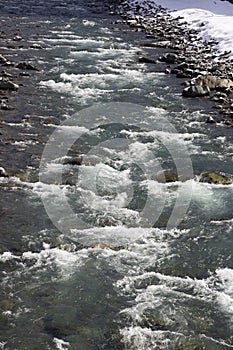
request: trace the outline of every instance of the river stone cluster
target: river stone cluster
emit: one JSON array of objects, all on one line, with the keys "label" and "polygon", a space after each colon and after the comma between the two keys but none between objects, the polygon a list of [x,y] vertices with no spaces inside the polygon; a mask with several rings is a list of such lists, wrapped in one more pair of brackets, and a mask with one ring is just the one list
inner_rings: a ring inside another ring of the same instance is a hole
[{"label": "river stone cluster", "polygon": [[[39,69],[32,64],[28,62],[13,62],[10,58],[9,60],[8,54],[4,54],[0,53],[0,109],[6,111],[10,111],[16,109],[9,102],[11,98],[18,90],[22,84],[21,81],[23,77],[30,77],[30,71],[38,71]],[[16,50],[26,47],[24,46],[28,47],[28,43],[24,41],[22,36],[18,35],[12,37],[11,33],[7,33],[4,31],[0,31],[0,38],[5,44],[5,49]],[[32,44],[29,48],[36,49],[43,49],[39,44]]]},{"label": "river stone cluster", "polygon": [[[127,24],[137,31],[145,32],[147,37],[150,41],[147,46],[164,48],[169,51],[162,56],[156,57],[143,56],[139,58],[140,62],[153,64],[159,62],[164,62],[165,67],[164,72],[168,74],[173,74],[182,80],[183,89],[182,95],[189,98],[204,97],[212,100],[214,108],[218,109],[221,118],[208,118],[207,122],[215,124],[218,121],[223,122],[228,126],[233,126],[233,62],[228,58],[230,52],[219,53],[216,49],[217,41],[213,40],[205,42],[200,39],[198,31],[188,28],[187,22],[181,17],[174,18],[162,6],[156,6],[154,2],[150,0],[143,4],[137,0],[128,1],[122,0],[110,1],[110,10],[121,15],[122,20],[117,22]],[[203,22],[202,26],[206,25]]]}]

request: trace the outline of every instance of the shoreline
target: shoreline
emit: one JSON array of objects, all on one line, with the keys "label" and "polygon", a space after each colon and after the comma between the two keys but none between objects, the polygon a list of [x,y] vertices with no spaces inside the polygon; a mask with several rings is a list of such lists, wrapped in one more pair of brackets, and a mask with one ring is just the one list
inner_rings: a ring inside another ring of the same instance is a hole
[{"label": "shoreline", "polygon": [[176,17],[171,16],[168,10],[159,5],[151,7],[148,5],[146,11],[138,4],[128,2],[119,0],[117,3],[108,0],[109,10],[112,14],[118,14],[122,19],[114,22],[112,24],[127,25],[135,31],[145,33],[146,44],[144,48],[163,48],[167,53],[160,55],[150,55],[144,54],[139,57],[139,62],[147,64],[164,64],[163,72],[166,74],[171,74],[177,77],[181,87],[180,91],[184,98],[207,98],[211,101],[213,108],[216,112],[216,116],[210,116],[206,121],[211,124],[223,124],[229,127],[233,127],[233,60],[228,59],[230,52],[219,52],[214,48],[217,43],[214,39],[205,42],[198,39],[198,30],[190,29],[188,23],[184,21],[182,17]]}]

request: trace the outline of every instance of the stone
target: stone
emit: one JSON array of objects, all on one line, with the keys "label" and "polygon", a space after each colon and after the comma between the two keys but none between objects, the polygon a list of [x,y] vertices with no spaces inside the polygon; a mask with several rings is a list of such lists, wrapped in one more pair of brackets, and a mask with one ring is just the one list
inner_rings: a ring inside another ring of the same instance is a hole
[{"label": "stone", "polygon": [[176,63],[178,59],[178,55],[174,53],[169,53],[165,55],[160,59],[160,60],[165,62],[169,64],[173,64]]},{"label": "stone", "polygon": [[16,68],[20,69],[29,70],[37,70],[38,72],[38,68],[29,63],[25,62],[21,62],[17,64],[16,67]]},{"label": "stone", "polygon": [[0,54],[0,64],[8,62],[7,61],[7,60],[4,56]]},{"label": "stone", "polygon": [[30,48],[37,49],[43,49],[42,45],[38,44],[34,43],[36,44],[32,44],[30,47]]},{"label": "stone", "polygon": [[14,304],[12,300],[8,299],[4,299],[3,301],[2,299],[0,306],[2,310],[6,311],[10,310],[10,311],[14,308]]},{"label": "stone", "polygon": [[206,173],[202,173],[200,177],[199,182],[213,184],[229,185],[233,183],[233,175],[221,173],[222,172],[204,172]]},{"label": "stone", "polygon": [[6,171],[3,167],[0,167],[0,177],[8,177],[8,175]]},{"label": "stone", "polygon": [[206,123],[212,124],[216,124],[216,120],[211,116],[208,116],[206,120]]},{"label": "stone", "polygon": [[157,61],[149,57],[144,56],[140,56],[142,57],[139,57],[139,62],[142,63],[150,63],[155,64],[156,62]]},{"label": "stone", "polygon": [[22,41],[23,39],[21,36],[17,35],[12,39],[15,41]]},{"label": "stone", "polygon": [[16,84],[9,80],[5,80],[4,79],[0,80],[0,90],[6,90],[17,91],[19,87],[20,86]]},{"label": "stone", "polygon": [[3,70],[1,74],[3,77],[8,77],[6,78],[12,77],[12,74],[9,73]]},{"label": "stone", "polygon": [[210,90],[223,89],[231,88],[233,85],[233,81],[230,79],[224,78],[220,78],[215,76],[209,75],[203,75],[205,76],[200,76],[195,79],[195,84],[198,85],[205,86],[209,87]]},{"label": "stone", "polygon": [[181,63],[176,66],[175,67],[174,69],[182,70],[187,69],[191,66],[186,62],[183,62]]},{"label": "stone", "polygon": [[5,103],[2,103],[0,107],[2,110],[10,111],[16,109],[14,107],[9,105]]},{"label": "stone", "polygon": [[170,68],[166,68],[164,72],[166,73],[164,74],[171,74],[171,69]]},{"label": "stone", "polygon": [[110,250],[118,251],[123,249],[127,249],[123,246],[111,246],[106,244],[102,242],[94,242],[90,244],[89,243],[88,248],[108,249],[112,249]]},{"label": "stone", "polygon": [[210,94],[210,90],[208,86],[194,85],[192,85],[185,88],[184,89],[182,95],[185,97],[199,97],[208,96]]},{"label": "stone", "polygon": [[164,170],[155,175],[154,179],[158,182],[161,183],[168,183],[175,182],[179,181],[184,182],[193,178],[192,175],[193,174],[179,174],[175,171],[171,170]]}]

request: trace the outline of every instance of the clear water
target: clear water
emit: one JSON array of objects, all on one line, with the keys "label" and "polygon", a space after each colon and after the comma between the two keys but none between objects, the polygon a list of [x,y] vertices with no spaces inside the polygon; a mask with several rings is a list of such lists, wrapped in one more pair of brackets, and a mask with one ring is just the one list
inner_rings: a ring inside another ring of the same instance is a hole
[{"label": "clear water", "polygon": [[[210,185],[198,182],[198,177],[202,171],[221,171],[232,174],[232,132],[230,128],[208,126],[205,121],[211,107],[207,100],[185,100],[180,95],[181,88],[173,78],[155,71],[154,67],[138,64],[138,56],[146,39],[144,35],[110,23],[116,18],[105,14],[101,1],[93,8],[80,0],[62,5],[57,1],[1,2],[3,30],[7,32],[14,27],[26,40],[17,51],[2,45],[1,51],[13,60],[16,54],[22,60],[32,57],[31,62],[42,69],[31,78],[22,78],[21,93],[11,97],[17,109],[1,116],[0,164],[14,173],[26,173],[26,180],[0,178],[1,226],[1,256],[0,349],[79,349],[83,350],[106,349],[148,350],[153,349],[228,349],[233,347],[233,319],[232,198],[233,186]],[[160,182],[164,169],[178,173],[179,181],[168,183]],[[43,50],[30,49],[28,43],[42,44]],[[157,51],[148,49],[149,54],[159,55]]]}]

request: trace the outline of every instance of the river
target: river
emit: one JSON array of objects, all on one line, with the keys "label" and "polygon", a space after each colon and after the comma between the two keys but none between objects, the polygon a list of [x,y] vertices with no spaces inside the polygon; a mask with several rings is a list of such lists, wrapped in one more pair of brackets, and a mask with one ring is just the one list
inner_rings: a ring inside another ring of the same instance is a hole
[{"label": "river", "polygon": [[[58,1],[0,1],[2,29],[9,36],[18,34],[24,38],[12,48],[10,39],[1,44],[1,52],[13,60],[28,60],[41,69],[30,77],[22,76],[19,92],[11,96],[15,111],[1,112],[0,165],[16,174],[25,174],[21,180],[16,176],[0,178],[0,250],[1,281],[0,298],[0,349],[9,350],[66,349],[79,350],[116,349],[141,350],[233,349],[233,290],[232,185],[217,185],[199,182],[200,174],[206,171],[233,173],[232,156],[232,128],[207,124],[206,119],[212,111],[209,99],[183,99],[177,79],[164,74],[162,65],[146,65],[137,61],[142,49],[155,56],[163,49],[143,47],[146,41],[145,34],[134,32],[125,25],[111,23],[118,18],[107,13],[101,2],[68,1],[63,5]],[[166,181],[163,170],[171,177],[173,181]],[[33,44],[41,45],[43,50],[32,48]]]}]

